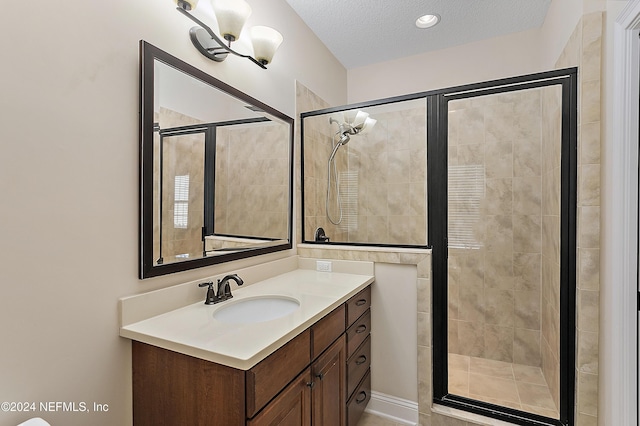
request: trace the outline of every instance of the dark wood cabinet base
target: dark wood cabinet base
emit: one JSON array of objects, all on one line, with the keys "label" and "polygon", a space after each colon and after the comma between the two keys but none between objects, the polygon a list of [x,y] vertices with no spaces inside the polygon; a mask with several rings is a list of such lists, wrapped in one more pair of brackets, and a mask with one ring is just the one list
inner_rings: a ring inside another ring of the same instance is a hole
[{"label": "dark wood cabinet base", "polygon": [[245,425],[245,376],[243,371],[138,342],[132,341],[133,401],[133,419],[136,426],[180,425],[235,426]]}]

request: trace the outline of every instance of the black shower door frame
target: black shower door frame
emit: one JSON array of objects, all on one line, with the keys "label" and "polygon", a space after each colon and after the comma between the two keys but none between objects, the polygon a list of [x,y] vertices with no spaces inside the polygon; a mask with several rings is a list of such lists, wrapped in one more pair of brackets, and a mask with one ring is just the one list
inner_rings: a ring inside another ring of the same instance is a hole
[{"label": "black shower door frame", "polygon": [[[546,425],[569,426],[574,424],[575,384],[575,356],[576,264],[577,154],[577,68],[564,69],[450,88],[428,96],[427,180],[428,184],[428,230],[429,244],[432,248],[433,358],[433,402],[439,404],[522,425]],[[448,393],[448,264],[448,248],[447,244],[448,224],[448,102],[454,100],[556,85],[562,86],[561,167],[560,239],[560,396],[559,419],[553,419]]]}]

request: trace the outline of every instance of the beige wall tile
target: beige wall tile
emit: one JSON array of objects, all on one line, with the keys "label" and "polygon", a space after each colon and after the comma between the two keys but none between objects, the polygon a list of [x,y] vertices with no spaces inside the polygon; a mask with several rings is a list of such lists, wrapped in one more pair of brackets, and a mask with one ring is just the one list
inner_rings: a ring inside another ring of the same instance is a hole
[{"label": "beige wall tile", "polygon": [[511,326],[514,322],[514,298],[513,291],[507,290],[509,291],[488,288],[484,290],[484,319],[485,323],[494,325]]},{"label": "beige wall tile", "polygon": [[[542,172],[542,165],[540,140],[539,138],[532,140],[525,139],[520,143],[513,143],[513,176],[521,177],[530,176],[540,176]],[[539,126],[539,118],[538,120],[538,128]]]},{"label": "beige wall tile", "polygon": [[600,206],[600,164],[589,164],[580,166],[580,183],[579,196],[580,198],[579,203],[583,206]]},{"label": "beige wall tile", "polygon": [[458,336],[459,354],[480,357],[484,356],[484,328],[482,323],[462,321],[458,321]]},{"label": "beige wall tile", "polygon": [[602,47],[603,15],[600,11],[594,13],[587,14],[583,17],[582,34],[582,50],[581,67],[582,79],[585,81],[601,79]]},{"label": "beige wall tile", "polygon": [[504,326],[485,324],[484,329],[484,352],[483,357],[488,359],[509,362],[513,362],[514,330],[512,326]]},{"label": "beige wall tile", "polygon": [[579,245],[580,249],[585,248],[599,248],[600,242],[600,208],[596,206],[578,207],[578,213],[580,220],[579,228],[580,238]]},{"label": "beige wall tile", "polygon": [[578,372],[578,412],[592,416],[597,416],[598,410],[598,376],[596,375]]},{"label": "beige wall tile", "polygon": [[525,215],[532,215],[541,214],[541,208],[542,202],[541,198],[542,194],[542,180],[540,176],[535,176],[535,177],[513,178],[513,189],[512,193],[513,199],[513,210],[514,214]]},{"label": "beige wall tile", "polygon": [[539,290],[541,282],[541,260],[542,256],[538,253],[513,253],[513,270],[515,281],[515,290]]},{"label": "beige wall tile", "polygon": [[513,323],[515,327],[533,330],[541,330],[541,296],[540,291],[514,291],[514,321]]},{"label": "beige wall tile", "polygon": [[599,353],[598,346],[598,333],[578,330],[578,340],[577,365],[580,372],[598,375],[598,357]]},{"label": "beige wall tile", "polygon": [[599,291],[578,290],[578,327],[581,331],[598,332],[599,316]]},{"label": "beige wall tile", "polygon": [[582,124],[580,127],[580,156],[581,164],[599,164],[601,155],[601,130],[600,121]]},{"label": "beige wall tile", "polygon": [[504,215],[511,214],[515,194],[512,185],[514,181],[510,178],[498,178],[496,179],[487,179],[485,183],[485,196],[481,203],[481,213],[487,215]]},{"label": "beige wall tile", "polygon": [[536,330],[529,330],[517,328],[514,331],[513,354],[513,362],[519,364],[534,366],[541,366],[540,332]]},{"label": "beige wall tile", "polygon": [[418,344],[424,346],[431,347],[431,316],[427,313],[418,313],[417,316],[418,326],[417,324],[418,334]]},{"label": "beige wall tile", "polygon": [[581,249],[579,253],[579,285],[580,289],[598,291],[600,286],[600,249]]},{"label": "beige wall tile", "polygon": [[581,97],[582,99],[580,103],[580,120],[581,124],[599,122],[601,114],[601,96],[600,92],[601,88],[599,80],[594,80],[590,81],[582,81],[581,86]]},{"label": "beige wall tile", "polygon": [[513,249],[515,252],[526,253],[541,253],[541,244],[540,235],[542,223],[540,215],[513,215]]}]

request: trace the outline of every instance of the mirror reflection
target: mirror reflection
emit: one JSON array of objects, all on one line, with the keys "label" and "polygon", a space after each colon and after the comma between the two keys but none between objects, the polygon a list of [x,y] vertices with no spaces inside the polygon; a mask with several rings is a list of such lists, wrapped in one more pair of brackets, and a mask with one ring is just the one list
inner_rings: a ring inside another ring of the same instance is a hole
[{"label": "mirror reflection", "polygon": [[143,278],[290,248],[291,210],[291,165],[292,119],[197,70],[142,41],[143,52],[153,59],[143,58],[143,79],[150,90],[143,90],[142,169],[142,197],[141,274]]}]

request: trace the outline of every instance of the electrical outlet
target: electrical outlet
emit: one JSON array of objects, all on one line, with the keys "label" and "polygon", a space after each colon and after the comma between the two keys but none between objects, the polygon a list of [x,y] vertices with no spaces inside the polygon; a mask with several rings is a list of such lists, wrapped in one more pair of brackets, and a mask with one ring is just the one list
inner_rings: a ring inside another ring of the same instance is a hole
[{"label": "electrical outlet", "polygon": [[332,268],[332,263],[329,261],[317,261],[316,263],[316,267],[317,271],[324,272],[331,272]]}]

